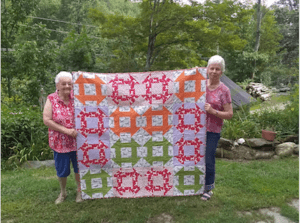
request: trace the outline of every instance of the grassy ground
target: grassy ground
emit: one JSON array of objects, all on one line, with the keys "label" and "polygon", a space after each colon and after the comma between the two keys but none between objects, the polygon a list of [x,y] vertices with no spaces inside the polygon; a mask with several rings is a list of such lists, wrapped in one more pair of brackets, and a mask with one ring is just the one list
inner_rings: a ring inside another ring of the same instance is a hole
[{"label": "grassy ground", "polygon": [[[257,214],[256,209],[275,206],[282,207],[282,214],[287,216],[291,219],[298,221],[298,212],[286,205],[292,198],[299,198],[299,163],[298,158],[293,157],[278,160],[256,161],[241,163],[217,159],[216,168],[216,184],[215,193],[210,201],[206,202],[202,201],[199,196],[152,198],[124,199],[117,198],[89,200],[79,204],[75,203],[76,185],[73,172],[68,178],[67,188],[68,196],[65,202],[57,206],[53,204],[59,193],[59,186],[54,168],[47,168],[11,171],[2,171],[1,181],[2,197],[1,214],[2,222],[78,222],[164,222],[168,221],[173,222],[208,222],[217,223],[252,222],[256,220],[264,220],[268,217]],[[254,217],[239,217],[235,211],[250,211],[254,213]]]},{"label": "grassy ground", "polygon": [[272,96],[270,100],[262,102],[263,101],[260,101],[256,103],[252,106],[251,105],[250,111],[252,111],[258,109],[269,107],[273,106],[277,104],[285,103],[289,101],[291,96],[287,95],[289,96],[284,95],[278,96],[273,95],[275,96]]}]

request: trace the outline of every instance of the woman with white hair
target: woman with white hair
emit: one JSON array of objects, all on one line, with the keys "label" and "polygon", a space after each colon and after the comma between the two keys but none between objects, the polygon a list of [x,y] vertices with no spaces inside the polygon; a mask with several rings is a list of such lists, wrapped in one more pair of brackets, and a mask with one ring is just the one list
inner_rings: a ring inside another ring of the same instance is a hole
[{"label": "woman with white hair", "polygon": [[201,199],[204,200],[209,200],[213,193],[211,191],[215,186],[214,179],[215,181],[215,155],[218,142],[220,138],[220,135],[223,123],[223,119],[231,119],[233,115],[231,96],[229,88],[225,84],[220,81],[221,76],[225,70],[225,62],[223,58],[219,55],[215,55],[210,58],[208,62],[207,69],[208,78],[207,82],[206,93],[206,98],[205,109],[207,113],[207,118],[206,122],[207,130],[206,153],[205,158],[206,166],[205,189],[204,193]]},{"label": "woman with white hair", "polygon": [[43,120],[45,125],[49,127],[48,134],[49,132],[49,146],[54,152],[54,160],[61,191],[59,197],[56,199],[55,204],[63,203],[67,196],[66,188],[67,178],[70,173],[70,161],[71,159],[75,175],[75,179],[77,183],[77,189],[76,202],[81,202],[82,200],[80,190],[81,192],[80,183],[80,176],[78,172],[78,168],[76,152],[76,141],[77,131],[75,130],[74,109],[74,97],[72,87],[73,86],[71,73],[62,71],[55,77],[56,88],[56,92],[48,95],[43,112]]}]

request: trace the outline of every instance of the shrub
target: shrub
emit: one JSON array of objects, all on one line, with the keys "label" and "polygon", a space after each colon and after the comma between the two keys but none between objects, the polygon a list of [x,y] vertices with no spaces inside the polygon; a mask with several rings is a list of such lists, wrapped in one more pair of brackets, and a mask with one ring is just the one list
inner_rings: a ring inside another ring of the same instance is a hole
[{"label": "shrub", "polygon": [[239,138],[253,138],[260,137],[261,133],[259,124],[250,118],[251,117],[249,109],[244,109],[242,106],[240,110],[234,110],[234,114],[232,119],[230,120],[224,120],[224,125],[222,129],[222,137],[229,139],[235,140]]},{"label": "shrub", "polygon": [[9,159],[9,163],[21,163],[26,160],[43,160],[48,159],[53,157],[52,152],[48,144],[48,128],[44,124],[42,118],[42,113],[40,110],[39,106],[33,105],[20,105],[10,104],[10,106],[2,103],[1,114],[1,123],[2,127],[1,142],[2,149],[1,150],[1,155],[2,159],[7,160]]},{"label": "shrub", "polygon": [[[276,137],[277,140],[283,140],[286,136],[300,133],[299,132],[299,92],[298,85],[295,85],[293,92],[290,99],[291,104],[287,106],[284,110],[269,110],[265,109],[258,113],[250,114],[248,110],[242,109],[234,111],[234,117],[230,120],[224,120],[224,125],[222,131],[222,137],[229,139],[235,140],[239,138],[260,138],[262,129],[272,128],[277,132]],[[258,104],[253,105],[258,107]]]}]

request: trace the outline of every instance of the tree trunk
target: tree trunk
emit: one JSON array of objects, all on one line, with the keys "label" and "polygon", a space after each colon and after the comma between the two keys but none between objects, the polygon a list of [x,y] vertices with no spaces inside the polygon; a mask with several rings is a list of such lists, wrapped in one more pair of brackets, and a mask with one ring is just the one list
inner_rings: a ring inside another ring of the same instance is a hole
[{"label": "tree trunk", "polygon": [[[7,83],[8,97],[10,98],[12,97],[11,88],[11,75],[8,75],[7,78]],[[6,55],[7,53],[6,58],[7,61],[8,53],[8,43],[7,42],[6,44]],[[5,32],[6,40],[8,42],[7,39],[8,41],[8,31],[6,28]],[[3,4],[4,9],[6,7],[5,2],[4,0],[3,2],[4,6]]]},{"label": "tree trunk", "polygon": [[[262,17],[260,7],[261,9],[261,0],[258,0],[257,15],[257,24],[256,35],[256,39],[254,48],[254,52],[258,52],[259,47],[260,43],[260,35],[261,21]],[[254,65],[254,69],[252,75],[252,80],[253,80],[255,76],[256,64],[256,60],[255,58]]]},{"label": "tree trunk", "polygon": [[145,71],[149,71],[151,67],[152,63],[151,65],[151,60],[153,56],[153,54],[155,42],[156,37],[151,35],[149,36],[148,47],[146,61]]},{"label": "tree trunk", "polygon": [[259,47],[260,43],[260,33],[261,23],[261,19],[262,19],[260,7],[261,7],[261,0],[258,0],[257,16],[257,23],[256,36],[256,40],[254,50],[256,52],[258,52]]},{"label": "tree trunk", "polygon": [[151,61],[153,54],[155,44],[156,36],[155,32],[153,26],[154,28],[154,17],[156,6],[156,0],[154,0],[153,13],[151,15],[149,27],[148,45],[148,47],[146,61],[145,71],[149,71],[151,67]]},{"label": "tree trunk", "polygon": [[293,9],[293,4],[291,0],[287,1],[289,2],[290,11],[294,10]]}]

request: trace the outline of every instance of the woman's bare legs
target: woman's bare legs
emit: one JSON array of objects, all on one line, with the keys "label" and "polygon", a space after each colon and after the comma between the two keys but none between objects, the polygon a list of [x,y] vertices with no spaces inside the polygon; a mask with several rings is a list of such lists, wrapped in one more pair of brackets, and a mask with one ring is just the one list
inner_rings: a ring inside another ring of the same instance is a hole
[{"label": "woman's bare legs", "polygon": [[55,204],[57,204],[62,203],[65,199],[67,195],[66,188],[67,181],[67,177],[58,177],[58,180],[60,185],[61,191],[59,197],[56,199]]},{"label": "woman's bare legs", "polygon": [[75,173],[75,178],[77,185],[77,189],[76,202],[80,202],[83,201],[81,195],[81,190],[80,179],[80,175],[79,173]]}]

